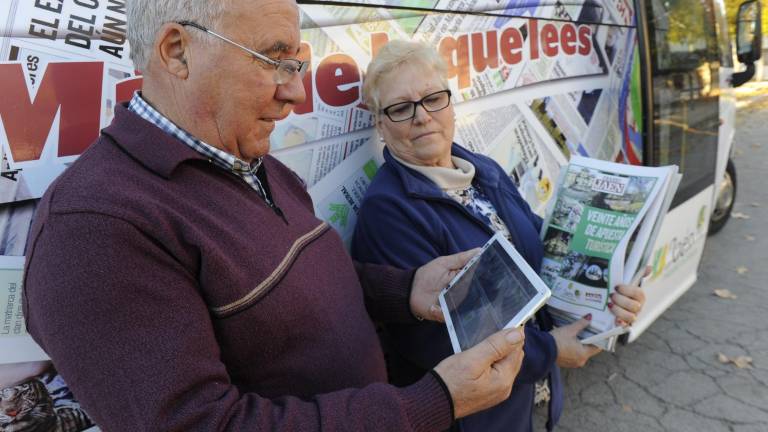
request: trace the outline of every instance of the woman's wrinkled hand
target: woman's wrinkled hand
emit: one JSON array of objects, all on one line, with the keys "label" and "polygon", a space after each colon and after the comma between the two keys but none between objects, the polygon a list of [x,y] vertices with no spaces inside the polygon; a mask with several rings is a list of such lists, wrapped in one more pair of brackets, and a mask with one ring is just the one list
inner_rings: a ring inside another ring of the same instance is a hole
[{"label": "woman's wrinkled hand", "polygon": [[588,316],[565,326],[558,327],[550,331],[556,343],[558,353],[556,361],[557,365],[564,368],[579,368],[584,366],[590,358],[602,351],[598,346],[582,344],[578,336],[582,331],[588,327],[590,323]]},{"label": "woman's wrinkled hand", "polygon": [[[609,304],[609,308],[616,317],[616,324],[625,327],[629,326],[635,321],[642,310],[646,300],[644,292],[639,285],[627,285],[621,284],[616,287],[615,291],[611,296],[611,301]],[[651,269],[650,266],[645,268],[644,277],[650,276]]]}]

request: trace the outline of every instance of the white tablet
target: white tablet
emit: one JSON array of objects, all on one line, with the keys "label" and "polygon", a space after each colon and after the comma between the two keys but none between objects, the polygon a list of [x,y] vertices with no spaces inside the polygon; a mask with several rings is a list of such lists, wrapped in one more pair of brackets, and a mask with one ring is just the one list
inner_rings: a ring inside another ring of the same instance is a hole
[{"label": "white tablet", "polygon": [[466,265],[440,294],[439,299],[454,351],[457,353],[470,348],[501,329],[520,326],[545,304],[550,295],[550,290],[536,273],[503,235],[496,234],[483,247],[480,253],[469,261]]}]

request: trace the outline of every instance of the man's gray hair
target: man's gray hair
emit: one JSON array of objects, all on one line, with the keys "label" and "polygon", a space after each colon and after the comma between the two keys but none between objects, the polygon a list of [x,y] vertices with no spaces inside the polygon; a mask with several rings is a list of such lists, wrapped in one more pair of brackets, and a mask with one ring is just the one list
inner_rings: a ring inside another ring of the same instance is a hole
[{"label": "man's gray hair", "polygon": [[425,68],[425,74],[430,69],[438,74],[444,86],[448,89],[448,82],[446,78],[447,64],[434,48],[422,42],[399,40],[392,40],[380,48],[376,55],[368,65],[363,87],[363,100],[371,112],[377,117],[381,108],[379,89],[382,78],[404,64],[417,64]]},{"label": "man's gray hair", "polygon": [[[214,27],[230,0],[130,0],[126,2],[127,8],[127,38],[130,44],[130,55],[136,69],[141,71],[146,68],[151,54],[157,33],[164,24],[184,20],[194,21],[206,27]],[[200,41],[204,43],[213,42],[203,36],[202,32],[191,37],[201,37]]]}]

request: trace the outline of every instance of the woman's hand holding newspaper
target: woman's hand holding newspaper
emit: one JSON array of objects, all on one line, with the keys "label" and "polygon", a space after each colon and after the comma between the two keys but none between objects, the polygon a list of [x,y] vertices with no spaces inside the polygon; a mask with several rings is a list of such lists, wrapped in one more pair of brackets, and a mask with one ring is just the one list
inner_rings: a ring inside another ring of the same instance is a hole
[{"label": "woman's hand holding newspaper", "polygon": [[[644,305],[646,300],[644,292],[640,286],[640,278],[628,285],[621,284],[617,286],[615,291],[611,296],[611,303],[609,303],[609,308],[616,317],[616,324],[623,327],[628,327],[636,320]],[[647,265],[641,277],[642,278],[648,277],[651,273],[651,267]]]}]

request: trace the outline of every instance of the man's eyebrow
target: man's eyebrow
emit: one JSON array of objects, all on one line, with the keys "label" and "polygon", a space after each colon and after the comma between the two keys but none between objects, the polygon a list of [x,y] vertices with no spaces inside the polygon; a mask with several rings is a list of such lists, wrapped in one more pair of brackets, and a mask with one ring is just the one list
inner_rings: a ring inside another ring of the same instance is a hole
[{"label": "man's eyebrow", "polygon": [[290,45],[286,43],[281,41],[277,41],[269,47],[262,51],[265,54],[294,54],[294,51]]}]

